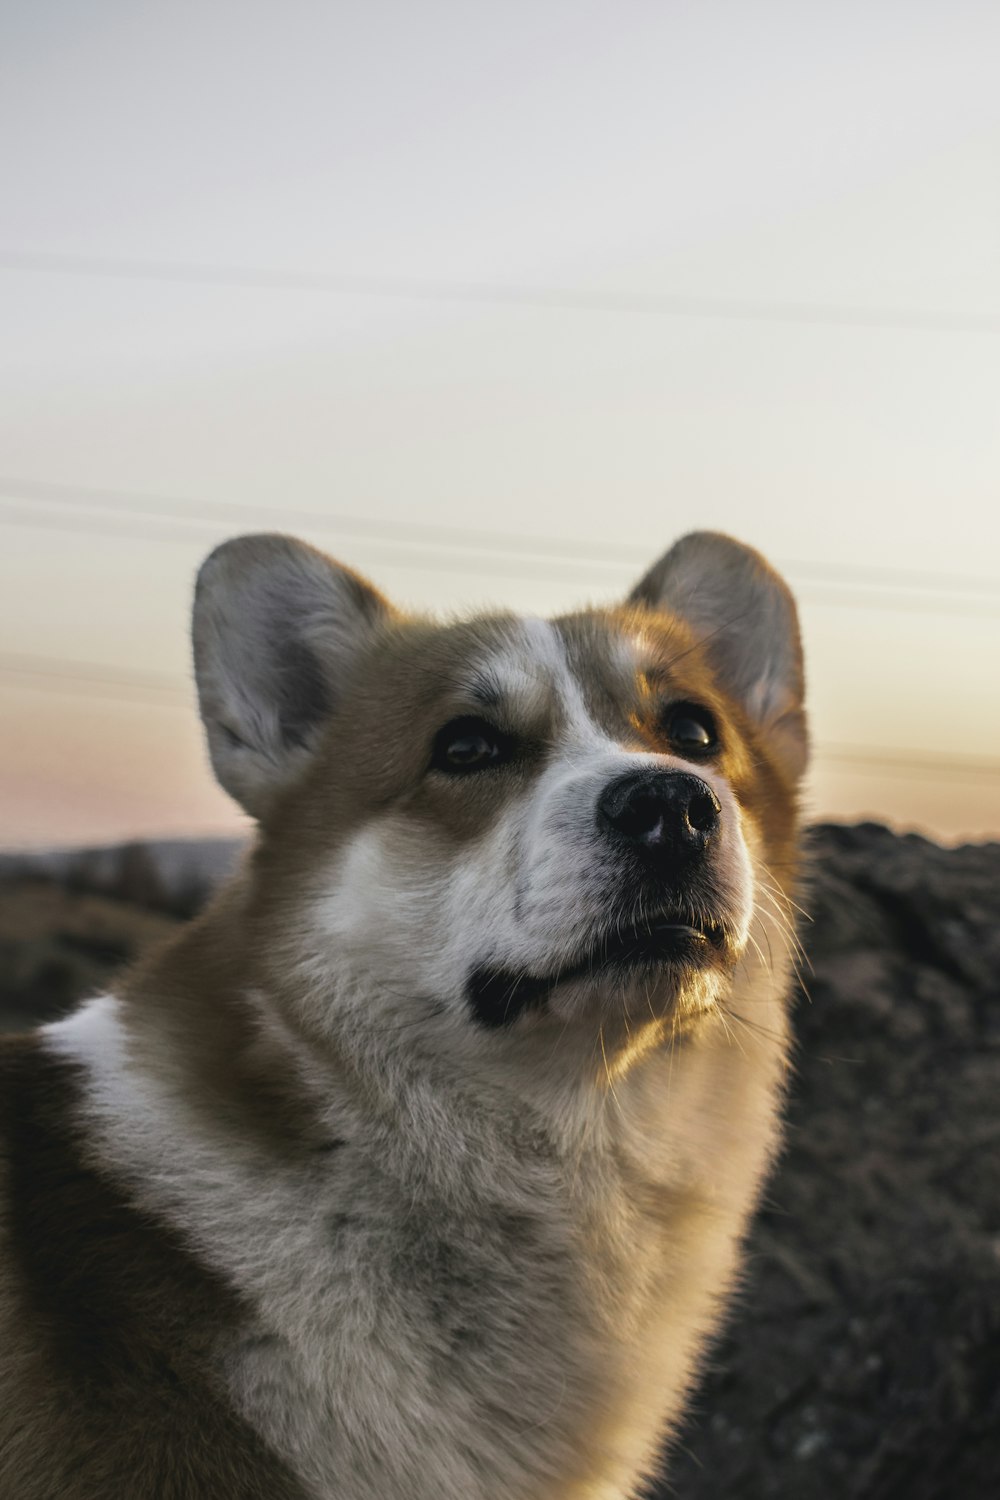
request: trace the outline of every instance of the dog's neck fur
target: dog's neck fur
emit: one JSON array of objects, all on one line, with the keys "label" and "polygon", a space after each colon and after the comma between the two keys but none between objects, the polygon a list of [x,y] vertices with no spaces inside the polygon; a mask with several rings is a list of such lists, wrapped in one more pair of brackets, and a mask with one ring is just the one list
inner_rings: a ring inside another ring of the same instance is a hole
[{"label": "dog's neck fur", "polygon": [[[650,1467],[663,1434],[660,1415],[689,1385],[715,1304],[733,1278],[739,1233],[774,1144],[775,1101],[784,1077],[786,965],[769,972],[755,953],[740,962],[726,1016],[713,1013],[673,1044],[640,1053],[610,1077],[594,1044],[563,1047],[566,1028],[544,1025],[509,1049],[508,1067],[448,1078],[424,1070],[435,1049],[413,1050],[401,1035],[334,1036],[321,1056],[275,1017],[275,998],[241,992],[238,962],[227,983],[226,962],[243,903],[231,895],[170,954],[138,971],[122,994],[50,1030],[50,1046],[85,1066],[88,1125],[101,1160],[149,1212],[178,1226],[201,1257],[241,1293],[253,1314],[219,1357],[238,1408],[317,1496],[512,1497],[553,1500],[622,1495],[631,1475]],[[440,1253],[455,1260],[451,1307],[439,1309],[448,1340],[481,1341],[482,1357],[460,1365],[461,1393],[442,1360],[438,1387],[420,1333],[399,1339],[376,1377],[363,1357],[392,1281],[380,1256],[412,1254],[419,1285],[428,1230]],[[349,1307],[330,1267],[330,1245],[350,1242],[351,1208],[367,1201],[382,1219],[352,1254]],[[427,1450],[406,1458],[389,1438],[395,1407],[418,1414]],[[347,1478],[342,1455],[357,1452],[359,1412],[383,1455]],[[540,1047],[577,1067],[576,1078],[522,1066]],[[194,999],[189,980],[192,964],[213,977],[212,1005]],[[464,1406],[496,1413],[492,1433],[471,1416],[465,1437],[455,1425]],[[499,1263],[507,1266],[513,1290],[474,1284]],[[337,1414],[343,1382],[350,1384],[354,1411]],[[773,956],[783,952],[781,932],[766,932]]]}]

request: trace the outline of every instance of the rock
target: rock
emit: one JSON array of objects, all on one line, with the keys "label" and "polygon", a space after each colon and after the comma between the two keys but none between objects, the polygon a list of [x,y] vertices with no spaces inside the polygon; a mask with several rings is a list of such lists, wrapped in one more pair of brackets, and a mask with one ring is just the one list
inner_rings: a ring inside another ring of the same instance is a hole
[{"label": "rock", "polygon": [[0,881],[0,1031],[20,1031],[52,1020],[72,1009],[81,998],[102,992],[112,974],[142,950],[170,933],[176,924],[171,917],[95,894],[82,893],[50,881],[32,878]]},{"label": "rock", "polygon": [[669,1479],[649,1492],[659,1500],[983,1500],[1000,1494],[1000,844],[949,849],[865,824],[817,827],[810,835],[812,887],[805,903],[814,920],[800,929],[813,969],[796,1004],[797,1055],[785,1153],[750,1239],[749,1269],[743,1291],[670,1463]]}]

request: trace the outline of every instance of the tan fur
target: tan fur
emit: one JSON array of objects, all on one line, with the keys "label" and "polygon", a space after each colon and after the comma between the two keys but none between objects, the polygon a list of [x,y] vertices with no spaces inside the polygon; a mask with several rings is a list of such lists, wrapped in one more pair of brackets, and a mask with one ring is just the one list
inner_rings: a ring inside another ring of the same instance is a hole
[{"label": "tan fur", "polygon": [[[110,1000],[7,1050],[6,1170],[0,1243],[0,1500],[94,1500],[105,1493],[162,1500],[313,1496],[320,1500],[624,1500],[656,1466],[738,1272],[740,1239],[775,1147],[786,1065],[791,901],[796,870],[796,781],[805,757],[800,656],[791,598],[759,557],[725,538],[705,538],[647,576],[630,605],[547,623],[501,617],[445,626],[401,618],[362,582],[299,544],[262,537],[233,544],[203,572],[194,626],[199,683],[216,772],[260,816],[260,837],[243,871],[198,921],[129,976]],[[548,981],[542,999],[506,1023],[476,1023],[468,977],[481,964],[555,975],[639,900],[593,811],[603,786],[634,767],[698,777],[717,799],[721,823],[684,899],[727,929],[726,946],[695,964]],[[440,727],[468,715],[484,718],[518,747],[501,769],[458,777],[427,767]],[[720,725],[721,750],[695,766],[664,739],[664,704],[699,703]],[[699,598],[696,569],[723,571],[751,624],[736,635],[671,602]]]}]

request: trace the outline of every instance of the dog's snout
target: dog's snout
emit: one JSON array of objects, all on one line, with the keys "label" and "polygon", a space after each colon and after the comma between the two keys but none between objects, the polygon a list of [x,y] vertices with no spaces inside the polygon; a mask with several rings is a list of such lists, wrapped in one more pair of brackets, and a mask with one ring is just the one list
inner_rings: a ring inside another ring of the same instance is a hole
[{"label": "dog's snout", "polygon": [[645,771],[629,773],[612,781],[604,790],[598,801],[598,821],[601,826],[652,857],[688,857],[704,851],[719,827],[721,806],[713,790],[701,778],[685,773]]}]

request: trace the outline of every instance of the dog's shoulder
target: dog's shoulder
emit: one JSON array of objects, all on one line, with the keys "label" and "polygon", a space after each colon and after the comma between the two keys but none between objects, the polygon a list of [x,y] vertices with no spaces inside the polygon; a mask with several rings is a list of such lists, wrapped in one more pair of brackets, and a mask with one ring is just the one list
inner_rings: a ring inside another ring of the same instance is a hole
[{"label": "dog's shoulder", "polygon": [[8,1500],[93,1500],[113,1494],[163,1500],[224,1495],[301,1500],[302,1490],[225,1403],[210,1371],[209,1349],[241,1315],[233,1293],[192,1255],[174,1229],[138,1208],[96,1155],[80,1110],[80,1066],[55,1052],[39,1033],[0,1042],[0,1386],[0,1494]]}]

